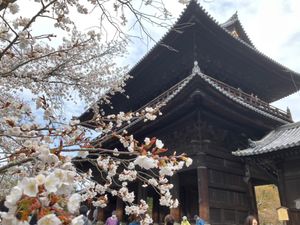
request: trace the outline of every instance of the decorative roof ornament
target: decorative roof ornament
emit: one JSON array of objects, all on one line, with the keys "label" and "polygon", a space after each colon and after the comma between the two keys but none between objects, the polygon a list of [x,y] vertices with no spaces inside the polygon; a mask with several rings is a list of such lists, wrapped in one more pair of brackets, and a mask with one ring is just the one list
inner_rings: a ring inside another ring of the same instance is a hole
[{"label": "decorative roof ornament", "polygon": [[237,38],[239,38],[239,35],[237,31],[235,30],[237,29],[233,29],[230,33],[231,33],[231,35]]},{"label": "decorative roof ornament", "polygon": [[198,61],[194,61],[194,66],[192,70],[192,74],[196,75],[195,74],[201,75],[200,74],[202,73],[200,68],[198,64]]},{"label": "decorative roof ornament", "polygon": [[255,141],[254,141],[249,138],[248,141],[249,145],[251,148],[255,148],[257,146]]},{"label": "decorative roof ornament", "polygon": [[236,11],[228,20],[221,24],[222,27],[226,29],[230,26],[234,24],[234,23],[239,21],[238,15],[238,11]]},{"label": "decorative roof ornament", "polygon": [[242,25],[239,19],[238,15],[238,11],[236,11],[227,21],[221,24],[221,27],[228,31],[233,37],[237,38],[242,41],[254,48],[254,46],[247,34]]},{"label": "decorative roof ornament", "polygon": [[287,112],[287,116],[292,120],[292,115],[290,110],[289,107],[287,107],[286,112]]}]

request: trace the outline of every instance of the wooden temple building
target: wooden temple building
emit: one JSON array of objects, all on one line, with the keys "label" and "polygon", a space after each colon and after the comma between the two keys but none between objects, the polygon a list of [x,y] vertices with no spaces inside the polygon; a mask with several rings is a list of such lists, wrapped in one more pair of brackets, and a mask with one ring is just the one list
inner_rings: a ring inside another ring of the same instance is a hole
[{"label": "wooden temple building", "polygon": [[300,224],[300,122],[282,125],[281,126],[273,130],[260,140],[258,141],[251,141],[251,144],[245,149],[233,152],[233,155],[244,158],[245,161],[265,168],[274,178],[274,182],[278,187],[280,196],[281,204],[288,209],[289,220],[288,225],[295,225]]},{"label": "wooden temple building", "polygon": [[[131,111],[163,103],[162,115],[152,122],[135,121],[126,129],[142,140],[146,137],[159,137],[169,149],[178,153],[185,152],[194,159],[192,166],[181,171],[172,178],[174,185],[173,194],[180,200],[180,206],[170,211],[178,222],[184,214],[190,219],[197,214],[213,225],[242,225],[247,214],[257,214],[254,190],[254,185],[271,184],[279,185],[280,195],[283,206],[294,208],[296,197],[300,198],[299,187],[300,183],[292,180],[294,173],[299,176],[300,167],[295,160],[293,147],[287,154],[290,161],[285,162],[277,168],[277,162],[284,158],[279,150],[274,156],[271,149],[290,147],[290,145],[277,143],[257,151],[260,142],[250,142],[250,149],[248,140],[258,140],[271,132],[274,143],[278,133],[293,136],[294,132],[288,132],[293,121],[290,114],[268,104],[282,98],[296,91],[295,85],[300,85],[300,75],[269,58],[257,50],[246,34],[236,14],[223,24],[218,24],[195,0],[191,0],[174,26],[129,72],[133,78],[128,81],[124,93],[113,96],[111,100],[114,108],[104,107],[104,111],[111,113]],[[151,204],[151,212],[155,223],[161,223],[168,212],[167,208],[159,206],[158,197],[153,191],[144,189],[139,185],[135,185],[137,196],[146,198]],[[93,114],[90,110],[81,115],[80,120],[89,120]],[[119,217],[123,217],[122,204],[117,198],[116,203]],[[295,128],[300,139],[299,123]],[[279,184],[279,179],[285,179],[285,183]],[[286,174],[281,168],[289,170]],[[245,149],[237,151],[232,154],[236,149]]]}]

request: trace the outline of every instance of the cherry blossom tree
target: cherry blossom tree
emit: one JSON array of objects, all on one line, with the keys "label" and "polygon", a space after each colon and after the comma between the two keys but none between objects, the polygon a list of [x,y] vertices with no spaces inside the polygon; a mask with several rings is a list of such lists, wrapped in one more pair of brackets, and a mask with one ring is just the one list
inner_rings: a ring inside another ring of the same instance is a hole
[{"label": "cherry blossom tree", "polygon": [[[0,137],[0,184],[5,200],[4,204],[8,211],[0,213],[1,224],[28,224],[35,217],[38,224],[83,224],[82,216],[78,216],[78,209],[81,203],[88,200],[98,207],[106,207],[108,199],[107,194],[117,196],[127,203],[125,213],[140,216],[142,224],[149,224],[153,221],[147,213],[148,206],[144,200],[134,204],[135,196],[128,187],[128,183],[140,180],[144,185],[153,187],[160,196],[160,204],[171,208],[178,206],[178,200],[172,198],[170,191],[173,187],[167,179],[184,166],[189,166],[193,161],[185,155],[167,154],[163,142],[155,137],[150,138],[146,137],[144,141],[137,140],[123,128],[133,120],[154,120],[160,113],[163,102],[158,103],[152,107],[148,107],[135,112],[122,112],[112,115],[102,115],[98,113],[102,104],[108,104],[110,94],[120,91],[129,77],[126,73],[126,68],[116,66],[112,59],[122,56],[126,49],[126,44],[131,36],[124,28],[129,27],[138,28],[143,35],[151,39],[144,23],[150,23],[159,26],[167,26],[165,21],[170,16],[162,1],[141,0],[137,2],[129,0],[90,0],[86,1],[74,0],[29,0],[25,2],[20,0],[0,0]],[[76,119],[63,123],[56,114],[56,109],[60,107],[60,102],[64,100],[77,100],[74,96],[89,104],[93,103],[94,117],[88,123],[93,125],[95,131],[99,132],[100,140],[106,140],[113,137],[122,144],[120,149],[107,149],[94,144],[89,131]],[[76,18],[82,16],[87,20],[92,13],[99,15],[99,23],[95,28],[82,30],[78,27]],[[85,173],[75,168],[74,163],[87,161],[102,174],[104,182],[98,183],[94,179],[92,169]],[[30,99],[26,101],[21,98],[24,90],[30,90],[35,98],[34,104]],[[38,32],[42,26],[49,26],[49,32]],[[23,8],[30,8],[30,12],[25,12]]]}]

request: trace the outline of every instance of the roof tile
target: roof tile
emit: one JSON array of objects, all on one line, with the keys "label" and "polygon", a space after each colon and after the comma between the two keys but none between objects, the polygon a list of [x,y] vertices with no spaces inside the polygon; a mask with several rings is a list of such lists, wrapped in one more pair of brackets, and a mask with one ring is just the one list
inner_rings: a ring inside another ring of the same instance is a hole
[{"label": "roof tile", "polygon": [[267,135],[264,138],[260,139],[262,140],[251,142],[255,144],[250,147],[246,149],[240,150],[238,150],[232,153],[233,155],[238,156],[253,156],[286,149],[300,146],[300,122],[296,122],[298,123],[292,123],[279,127],[272,131]]}]

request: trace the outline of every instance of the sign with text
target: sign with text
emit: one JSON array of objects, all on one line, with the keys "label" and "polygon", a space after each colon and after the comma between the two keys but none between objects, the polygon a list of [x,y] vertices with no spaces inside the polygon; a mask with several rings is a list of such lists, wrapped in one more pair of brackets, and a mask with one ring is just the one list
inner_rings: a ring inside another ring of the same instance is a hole
[{"label": "sign with text", "polygon": [[279,207],[278,209],[277,207],[278,220],[281,221],[287,221],[289,220],[288,211],[287,212],[288,208],[284,207]]}]

